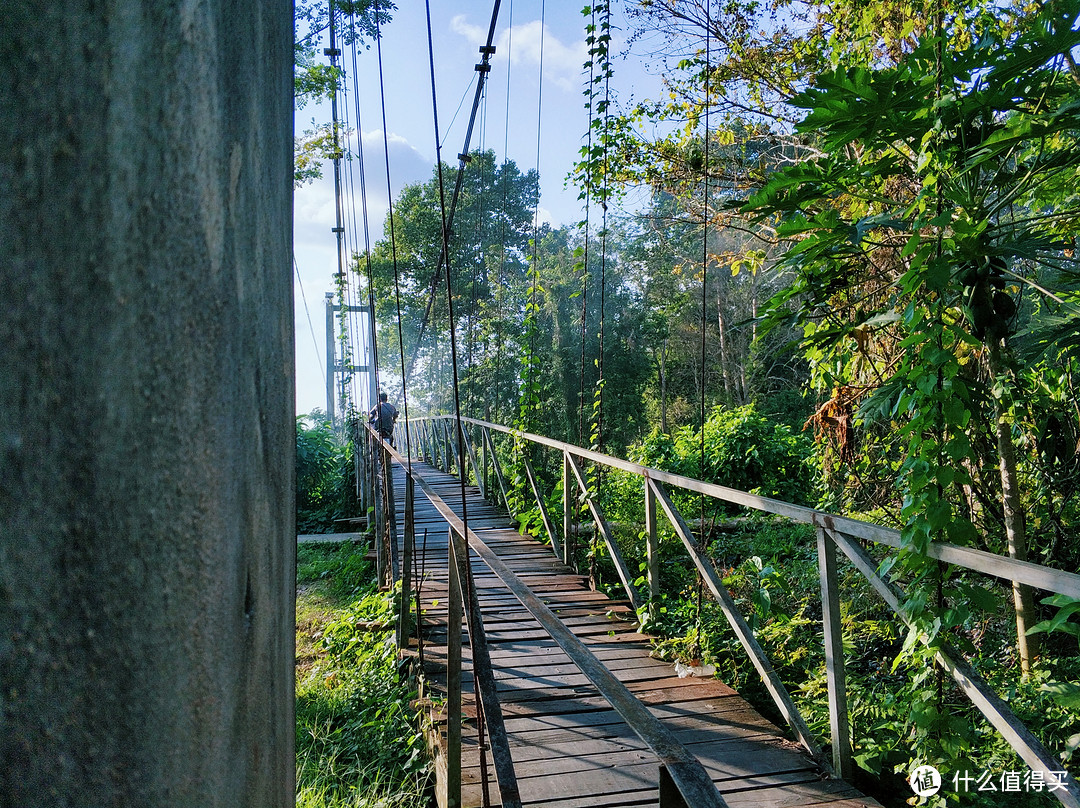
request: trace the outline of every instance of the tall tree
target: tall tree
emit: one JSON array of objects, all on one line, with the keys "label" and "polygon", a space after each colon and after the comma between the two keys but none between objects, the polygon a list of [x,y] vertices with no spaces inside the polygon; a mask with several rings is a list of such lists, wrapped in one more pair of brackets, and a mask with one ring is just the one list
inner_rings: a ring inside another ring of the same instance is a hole
[{"label": "tall tree", "polygon": [[[515,346],[513,338],[520,328],[534,208],[539,195],[539,178],[535,169],[522,173],[511,159],[497,164],[494,151],[476,152],[470,156],[448,243],[455,322],[461,353],[461,374],[467,395],[479,400],[479,384],[504,396],[517,385],[511,379]],[[447,410],[452,402],[449,369],[448,317],[443,276],[439,264],[442,253],[442,225],[438,170],[427,182],[404,186],[393,206],[393,222],[384,223],[384,237],[374,246],[372,260],[384,372],[400,377],[398,331],[398,292],[406,363],[413,365],[409,391],[433,410]],[[457,169],[444,164],[442,174],[447,197],[457,178]],[[357,268],[366,283],[366,269],[358,259]]]},{"label": "tall tree", "polygon": [[[821,381],[834,389],[834,404],[862,401],[862,417],[890,420],[904,451],[895,468],[903,499],[901,513],[907,564],[920,581],[938,574],[924,554],[929,540],[973,541],[975,512],[963,494],[975,491],[983,508],[997,520],[1009,556],[1027,560],[1026,501],[1021,465],[1037,466],[1036,458],[1021,458],[1021,447],[1038,445],[1023,433],[1024,385],[1043,372],[1038,366],[1024,366],[1014,350],[1017,339],[1040,333],[1047,349],[1075,350],[1075,336],[1061,329],[1060,317],[1074,326],[1080,313],[1072,286],[1050,292],[1048,278],[1076,275],[1072,252],[1080,205],[1073,194],[1061,194],[1062,175],[1080,172],[1080,92],[1069,70],[1070,52],[1080,43],[1076,12],[1048,6],[1031,16],[988,31],[979,42],[959,51],[944,51],[944,35],[927,39],[898,66],[873,70],[855,66],[825,73],[796,102],[811,111],[798,130],[816,134],[825,156],[779,174],[752,202],[753,210],[785,219],[779,233],[794,242],[782,260],[796,272],[797,282],[773,302],[773,320],[787,318],[792,307],[805,327]],[[1026,674],[1035,650],[1028,632],[1034,623],[1030,591],[1014,584],[1020,661]],[[958,614],[916,607],[926,593],[916,585],[908,605],[927,618],[919,626],[931,645]],[[1058,318],[1056,335],[1032,326],[1033,311],[1051,311]],[[976,469],[997,466],[996,494]]]}]

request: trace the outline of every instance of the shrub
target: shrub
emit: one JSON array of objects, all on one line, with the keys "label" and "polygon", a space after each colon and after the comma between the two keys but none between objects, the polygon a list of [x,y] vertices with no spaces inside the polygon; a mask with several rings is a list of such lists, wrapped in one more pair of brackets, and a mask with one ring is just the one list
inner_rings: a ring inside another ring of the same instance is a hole
[{"label": "shrub", "polygon": [[333,519],[346,515],[350,499],[349,494],[351,474],[351,448],[340,443],[329,422],[316,416],[298,416],[296,423],[296,490],[297,530],[301,533],[319,533],[333,531]]},{"label": "shrub", "polygon": [[812,445],[808,439],[794,433],[789,426],[775,422],[757,412],[753,404],[733,409],[714,408],[706,420],[704,427],[704,469],[701,462],[701,430],[685,426],[671,435],[654,432],[631,451],[631,459],[636,462],[691,477],[800,504],[808,504],[815,498],[810,461]]}]

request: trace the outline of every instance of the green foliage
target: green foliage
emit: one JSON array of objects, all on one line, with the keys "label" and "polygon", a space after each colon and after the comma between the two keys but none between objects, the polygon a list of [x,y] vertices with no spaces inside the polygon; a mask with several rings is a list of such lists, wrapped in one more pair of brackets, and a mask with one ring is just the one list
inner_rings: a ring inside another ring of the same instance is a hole
[{"label": "green foliage", "polygon": [[[454,312],[458,333],[461,401],[466,413],[479,414],[506,424],[517,407],[519,382],[518,365],[529,345],[524,325],[525,307],[534,302],[528,293],[533,213],[539,194],[539,175],[535,170],[521,171],[513,160],[497,161],[494,151],[473,151],[465,168],[448,247]],[[439,177],[437,167],[428,181],[403,187],[393,205],[393,220],[384,223],[384,237],[374,247],[371,266],[377,300],[380,348],[395,356],[399,353],[398,310],[407,366],[411,367],[409,396],[411,404],[421,411],[435,413],[452,411],[453,405],[444,268],[439,262],[442,251],[442,226]],[[442,165],[443,184],[450,189],[457,183],[458,166]],[[366,285],[367,269],[356,265],[363,281]]]},{"label": "green foliage", "polygon": [[324,808],[420,808],[427,805],[426,792],[430,766],[417,715],[411,705],[417,694],[413,685],[399,676],[396,646],[392,632],[368,630],[371,623],[392,622],[393,596],[378,591],[372,568],[350,544],[332,548],[301,548],[298,569],[302,584],[298,602],[298,614],[307,614],[311,608],[332,604],[332,611],[298,631],[298,646],[312,647],[315,660],[311,667],[298,669],[297,694],[297,805]]},{"label": "green foliage", "polygon": [[[1024,432],[1043,416],[1028,408],[1041,399],[1026,395],[1049,368],[1037,363],[1024,366],[1012,351],[1013,340],[1044,311],[1073,318],[1079,310],[1067,285],[1051,293],[1045,284],[1071,271],[1071,231],[1080,211],[1075,195],[1062,194],[1059,177],[1080,172],[1080,109],[1076,82],[1064,70],[1067,55],[1079,42],[1075,9],[1049,4],[1037,13],[984,29],[982,38],[944,54],[942,46],[963,18],[948,19],[940,37],[921,37],[901,62],[881,67],[850,62],[825,71],[791,103],[808,111],[798,128],[822,149],[819,157],[778,172],[744,210],[777,224],[778,235],[789,240],[782,261],[793,273],[794,283],[770,303],[766,325],[800,324],[816,385],[831,398],[814,419],[820,433],[835,435],[842,468],[863,469],[853,455],[852,426],[862,427],[860,453],[883,471],[884,496],[903,531],[903,550],[885,566],[908,585],[903,608],[913,622],[896,665],[910,665],[909,692],[915,735],[924,756],[951,764],[968,753],[974,729],[959,726],[926,680],[935,648],[947,639],[964,647],[963,629],[972,620],[970,591],[925,555],[931,540],[971,545],[989,532],[993,549],[1002,550],[1007,529],[1010,548],[1025,553],[1023,510],[1062,513],[1072,491],[1056,489],[1044,474],[1038,502],[1023,479],[1041,464]],[[1070,343],[1052,344],[1044,331],[1042,356],[1067,354]]]},{"label": "green foliage", "polygon": [[814,493],[809,462],[811,443],[807,438],[796,434],[788,426],[771,421],[758,413],[753,404],[732,409],[714,408],[706,420],[704,430],[704,464],[701,458],[701,431],[685,426],[669,436],[655,431],[631,450],[631,461],[682,475],[800,504],[813,502]]},{"label": "green foliage", "polygon": [[317,414],[310,416],[298,416],[296,424],[296,481],[297,529],[299,533],[319,533],[332,532],[334,528],[333,519],[349,515],[351,502],[355,499],[353,492],[352,445],[342,446],[331,425]]},{"label": "green foliage", "polygon": [[[1042,603],[1048,606],[1057,607],[1057,611],[1053,618],[1039,622],[1028,630],[1028,634],[1061,632],[1076,637],[1080,643],[1080,623],[1073,618],[1080,614],[1080,599],[1071,598],[1063,595],[1054,595],[1044,599]],[[1073,706],[1080,706],[1080,702]]]},{"label": "green foliage", "polygon": [[354,598],[367,594],[370,590],[373,574],[370,563],[351,541],[329,544],[300,544],[297,549],[297,586],[319,584],[319,593],[334,605],[345,605],[352,602]]},{"label": "green foliage", "polygon": [[[1023,770],[1023,764],[943,672],[901,652],[905,640],[899,621],[850,565],[840,564],[841,611],[853,747],[857,764],[875,777],[861,785],[887,804],[900,804],[912,794],[903,779],[913,759],[977,771]],[[815,734],[827,739],[830,731],[816,557],[812,527],[768,519],[751,519],[713,539],[710,550],[737,604]],[[954,641],[969,641],[971,660],[1027,726],[1068,764],[1080,746],[1080,687],[1075,684],[1080,670],[1075,653],[1056,658],[1046,657],[1027,681],[1017,680],[1015,651],[1008,640],[1013,621],[999,609],[1008,591],[997,584],[984,589],[967,580],[959,580],[949,602],[965,604]],[[649,630],[663,637],[655,642],[655,656],[716,667],[716,676],[751,700],[757,709],[782,724],[782,720],[717,605],[707,598],[698,613],[696,582],[684,557],[662,551],[665,592]],[[1044,795],[1017,796],[1017,806],[1049,805]]]}]

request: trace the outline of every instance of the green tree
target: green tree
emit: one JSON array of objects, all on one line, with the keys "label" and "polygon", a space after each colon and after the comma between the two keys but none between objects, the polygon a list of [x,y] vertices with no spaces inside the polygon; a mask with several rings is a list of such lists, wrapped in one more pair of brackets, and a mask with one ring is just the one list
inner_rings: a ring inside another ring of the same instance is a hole
[{"label": "green tree", "polygon": [[[854,421],[880,424],[892,438],[875,459],[890,468],[903,501],[898,503],[904,546],[898,561],[911,577],[905,607],[916,623],[905,647],[917,655],[921,641],[932,649],[968,618],[967,596],[925,555],[929,541],[977,542],[986,532],[1015,559],[1028,558],[1027,514],[1048,508],[1034,500],[1030,472],[1040,467],[1038,425],[1060,417],[1060,409],[1034,387],[1076,349],[1077,300],[1073,234],[1080,214],[1080,200],[1061,185],[1080,174],[1080,92],[1070,72],[1070,53],[1080,42],[1076,10],[1050,4],[1031,15],[989,27],[979,41],[954,52],[942,47],[963,17],[941,20],[942,36],[926,38],[898,65],[873,69],[854,65],[820,73],[814,85],[792,102],[810,111],[797,130],[814,138],[822,156],[778,173],[746,209],[781,221],[777,232],[789,242],[782,260],[796,280],[771,303],[770,322],[799,321],[818,385],[860,406]],[[1013,586],[1020,662],[1026,674],[1033,656],[1034,608],[1025,586]],[[926,711],[918,730],[948,758],[963,748],[945,742],[944,717]],[[1014,349],[1026,342],[1040,345],[1025,358]],[[1073,463],[1074,451],[1054,462]]]},{"label": "green tree", "polygon": [[[344,76],[343,69],[322,61],[320,48],[328,42],[332,8],[336,46],[365,45],[377,37],[379,29],[390,22],[390,14],[397,6],[387,0],[297,0],[294,12],[294,105],[301,110],[309,103],[328,100],[340,89]],[[345,133],[339,129],[336,139],[332,122],[317,123],[312,119],[311,126],[294,139],[294,185],[299,186],[321,177],[322,163],[333,158]]]},{"label": "green tree", "polygon": [[[508,407],[518,384],[514,375],[520,329],[534,209],[539,195],[539,178],[535,169],[522,173],[512,159],[497,163],[494,151],[475,152],[469,157],[449,240],[449,261],[461,375],[466,397]],[[400,380],[398,305],[400,292],[401,326],[411,395],[425,410],[446,412],[452,408],[452,382],[449,363],[448,317],[444,271],[439,262],[442,251],[442,225],[438,170],[428,182],[404,186],[393,205],[393,217],[384,224],[384,238],[375,245],[372,257],[372,274],[380,331],[378,336],[385,372]],[[444,164],[442,172],[448,206],[458,170]],[[360,256],[354,265],[366,284],[367,270]]]}]

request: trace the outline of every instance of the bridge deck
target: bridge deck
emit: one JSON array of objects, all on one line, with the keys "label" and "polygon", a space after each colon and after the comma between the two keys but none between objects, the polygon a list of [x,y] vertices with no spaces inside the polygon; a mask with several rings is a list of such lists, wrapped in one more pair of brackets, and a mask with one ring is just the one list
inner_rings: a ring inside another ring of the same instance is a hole
[{"label": "bridge deck", "polygon": [[[842,781],[825,779],[811,759],[729,687],[714,679],[678,678],[671,664],[650,658],[648,637],[638,632],[629,604],[590,590],[586,579],[561,563],[547,546],[519,534],[508,517],[484,501],[475,487],[467,487],[469,527],[540,596],[615,674],[699,758],[730,806],[830,806],[834,808],[880,805]],[[472,566],[523,805],[533,808],[618,808],[658,805],[658,764],[655,757],[496,576],[472,553]],[[428,695],[437,698],[446,691],[447,524],[417,488],[416,501],[416,575],[419,579]],[[463,647],[465,704],[463,709],[462,798],[464,808],[482,806],[482,784],[467,640]],[[413,464],[460,516],[460,484],[456,478],[424,464]],[[498,790],[489,764],[491,805],[499,805]],[[395,466],[398,500],[404,489],[404,471]],[[404,524],[399,501],[398,526]]]}]

